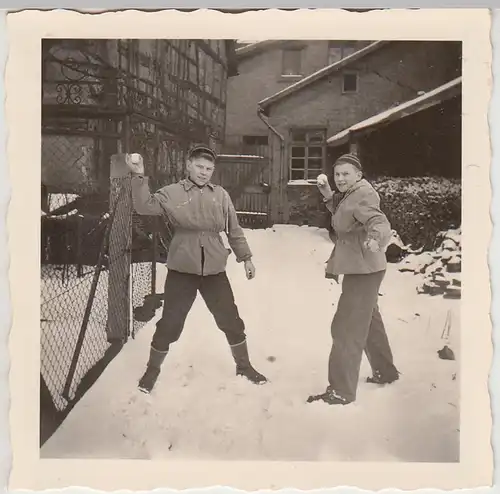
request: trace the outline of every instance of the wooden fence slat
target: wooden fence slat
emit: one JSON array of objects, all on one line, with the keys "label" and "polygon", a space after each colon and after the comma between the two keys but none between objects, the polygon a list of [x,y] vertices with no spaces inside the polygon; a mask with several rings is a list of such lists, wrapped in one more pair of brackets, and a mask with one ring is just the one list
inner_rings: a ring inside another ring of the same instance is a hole
[{"label": "wooden fence slat", "polygon": [[258,157],[236,156],[221,156],[217,165],[214,179],[227,190],[232,199],[241,221],[244,226],[257,226],[264,227],[269,225],[269,214],[270,182],[265,178],[269,176],[270,161],[268,158]]}]

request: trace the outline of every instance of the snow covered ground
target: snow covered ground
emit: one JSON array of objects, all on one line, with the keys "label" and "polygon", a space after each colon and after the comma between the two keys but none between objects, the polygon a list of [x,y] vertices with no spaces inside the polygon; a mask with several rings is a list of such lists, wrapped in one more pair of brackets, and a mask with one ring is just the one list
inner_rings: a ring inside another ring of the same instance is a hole
[{"label": "snow covered ground", "polygon": [[[397,266],[391,265],[383,285],[380,303],[398,368],[402,373],[400,381],[383,389],[363,382],[371,372],[364,358],[357,402],[344,407],[331,407],[322,403],[306,404],[308,394],[323,392],[327,383],[327,361],[330,348],[330,324],[340,292],[340,286],[324,277],[324,263],[332,247],[326,231],[308,227],[278,226],[268,230],[248,230],[247,236],[254,253],[258,277],[247,282],[242,267],[231,258],[228,269],[240,311],[246,323],[250,352],[254,365],[271,380],[266,386],[255,386],[236,376],[229,349],[202,300],[198,298],[188,318],[184,333],[166,360],[156,388],[150,396],[138,392],[136,387],[147,359],[154,321],[141,330],[134,341],[130,341],[42,449],[43,458],[103,458],[241,460],[454,462],[459,460],[459,365],[460,301],[416,294],[416,275],[397,272]],[[438,359],[437,351],[446,343],[441,337],[448,310],[453,313],[450,345],[456,356],[456,361]],[[161,291],[165,273],[163,269],[157,283]]]}]

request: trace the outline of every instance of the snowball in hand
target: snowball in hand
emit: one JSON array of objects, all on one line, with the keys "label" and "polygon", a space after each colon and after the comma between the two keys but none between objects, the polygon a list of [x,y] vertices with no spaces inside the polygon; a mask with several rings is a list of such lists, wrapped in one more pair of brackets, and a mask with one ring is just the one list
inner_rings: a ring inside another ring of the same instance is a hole
[{"label": "snowball in hand", "polygon": [[132,164],[136,164],[140,163],[141,157],[141,155],[137,153],[133,153],[129,155],[130,161]]},{"label": "snowball in hand", "polygon": [[328,179],[326,175],[324,174],[320,174],[317,178],[317,185],[322,186],[326,185],[328,183]]}]

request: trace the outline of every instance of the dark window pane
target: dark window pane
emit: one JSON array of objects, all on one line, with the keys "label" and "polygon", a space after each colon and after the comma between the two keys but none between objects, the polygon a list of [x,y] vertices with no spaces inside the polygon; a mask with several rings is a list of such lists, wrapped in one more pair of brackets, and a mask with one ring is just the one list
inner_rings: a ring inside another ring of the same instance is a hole
[{"label": "dark window pane", "polygon": [[356,92],[357,90],[357,74],[344,74],[343,77],[343,91],[346,92]]},{"label": "dark window pane", "polygon": [[323,149],[320,147],[309,147],[308,149],[308,153],[309,157],[314,158],[322,158],[323,154]]},{"label": "dark window pane", "polygon": [[293,170],[292,168],[291,173],[291,180],[299,180],[304,179],[304,170]]},{"label": "dark window pane", "polygon": [[307,178],[310,179],[316,179],[319,174],[320,174],[321,170],[311,169],[309,169],[307,173]]},{"label": "dark window pane", "polygon": [[262,136],[247,135],[243,136],[243,143],[246,145],[267,145],[268,143],[268,136]]},{"label": "dark window pane", "polygon": [[322,159],[312,158],[308,160],[308,168],[312,168],[317,170],[322,168],[323,161]]},{"label": "dark window pane", "polygon": [[297,169],[301,168],[302,169],[306,168],[305,167],[305,160],[303,159],[297,158],[293,158],[292,161],[292,168]]},{"label": "dark window pane", "polygon": [[306,133],[302,131],[293,131],[292,134],[292,140],[296,142],[305,142],[306,140]]},{"label": "dark window pane", "polygon": [[305,148],[303,147],[292,147],[292,157],[305,157]]}]

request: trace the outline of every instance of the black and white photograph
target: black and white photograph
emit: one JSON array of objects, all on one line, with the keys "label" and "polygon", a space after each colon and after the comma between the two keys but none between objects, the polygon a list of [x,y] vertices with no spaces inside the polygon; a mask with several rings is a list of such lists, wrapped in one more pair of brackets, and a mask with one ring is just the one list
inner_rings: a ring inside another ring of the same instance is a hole
[{"label": "black and white photograph", "polygon": [[331,36],[177,37],[44,36],[40,41],[39,124],[40,222],[38,226],[39,292],[38,451],[39,459],[253,462],[363,462],[458,465],[463,461],[462,422],[464,366],[462,272],[464,153],[464,40],[392,37],[338,36],[333,28]]}]

